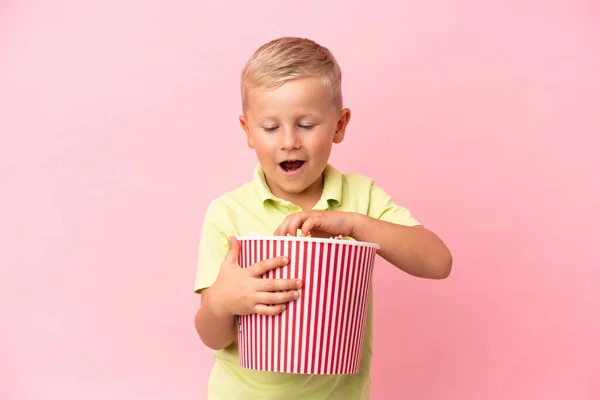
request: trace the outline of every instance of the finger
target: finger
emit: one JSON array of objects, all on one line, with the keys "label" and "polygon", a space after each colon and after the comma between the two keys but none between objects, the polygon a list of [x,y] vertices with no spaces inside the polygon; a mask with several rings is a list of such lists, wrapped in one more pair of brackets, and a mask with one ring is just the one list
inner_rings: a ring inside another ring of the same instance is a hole
[{"label": "finger", "polygon": [[274,232],[273,234],[276,236],[279,236],[280,235],[279,231],[280,232],[282,226],[285,222],[287,220],[287,216],[284,220],[277,228]]},{"label": "finger", "polygon": [[284,292],[262,292],[258,293],[256,298],[258,303],[261,304],[275,305],[287,303],[299,299],[299,293],[296,289]]},{"label": "finger", "polygon": [[264,260],[255,264],[250,267],[250,274],[258,278],[267,272],[280,267],[287,265],[289,261],[288,257],[283,256],[281,257],[277,257]]},{"label": "finger", "polygon": [[284,236],[286,235],[288,231],[288,227],[290,222],[291,216],[289,216],[284,219],[284,220],[280,225],[275,232],[275,236]]},{"label": "finger", "polygon": [[255,307],[255,313],[261,315],[267,315],[271,316],[281,314],[287,307],[285,304],[275,305],[272,306],[263,304],[257,304]]},{"label": "finger", "polygon": [[288,234],[292,236],[297,236],[297,232],[300,227],[303,223],[306,217],[306,214],[302,213],[301,213],[294,215],[290,220],[288,224],[284,233],[284,234]]},{"label": "finger", "polygon": [[301,280],[297,279],[261,279],[259,285],[259,290],[265,292],[269,292],[286,291],[296,289],[300,289],[303,284]]},{"label": "finger", "polygon": [[240,247],[239,241],[234,237],[230,237],[230,246],[225,258],[229,263],[235,264],[238,262]]},{"label": "finger", "polygon": [[301,228],[301,229],[303,236],[307,236],[312,231],[321,226],[321,222],[319,217],[315,216],[314,217],[310,217],[303,222]]}]

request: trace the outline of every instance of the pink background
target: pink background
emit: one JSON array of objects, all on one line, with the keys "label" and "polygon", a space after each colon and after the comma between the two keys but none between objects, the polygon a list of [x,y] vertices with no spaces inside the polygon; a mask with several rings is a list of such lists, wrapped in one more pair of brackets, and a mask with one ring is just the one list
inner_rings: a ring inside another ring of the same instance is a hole
[{"label": "pink background", "polygon": [[237,119],[240,109],[238,74],[248,56],[263,42],[282,35],[308,36],[332,48],[343,68],[345,101],[354,112],[346,141],[334,149],[333,163],[343,171],[368,173],[449,244],[455,257],[453,274],[447,281],[427,281],[410,277],[379,261],[376,273],[376,313],[373,399],[600,399],[599,211],[599,193],[600,75],[600,5],[594,1],[398,1],[290,2],[116,1],[5,1],[0,6],[0,399],[203,399],[212,360],[193,329],[193,318],[199,299],[192,293],[199,229],[208,200],[249,180],[256,158],[246,146]]}]

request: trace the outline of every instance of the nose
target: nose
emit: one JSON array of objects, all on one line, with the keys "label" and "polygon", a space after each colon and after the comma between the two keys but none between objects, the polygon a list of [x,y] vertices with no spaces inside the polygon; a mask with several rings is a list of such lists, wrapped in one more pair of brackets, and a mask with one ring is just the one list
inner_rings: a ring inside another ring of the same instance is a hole
[{"label": "nose", "polygon": [[296,150],[301,148],[300,135],[292,128],[285,128],[282,133],[280,146],[282,150]]}]

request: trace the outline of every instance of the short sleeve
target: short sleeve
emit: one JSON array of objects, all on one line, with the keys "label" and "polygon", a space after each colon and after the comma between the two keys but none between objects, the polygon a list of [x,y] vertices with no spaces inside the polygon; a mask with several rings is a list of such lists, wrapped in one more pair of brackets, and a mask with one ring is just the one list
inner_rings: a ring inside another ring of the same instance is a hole
[{"label": "short sleeve", "polygon": [[222,221],[223,213],[219,213],[217,205],[212,201],[208,208],[204,218],[199,244],[197,268],[194,290],[197,294],[203,289],[211,286],[217,278],[220,267],[229,249],[230,243],[229,237],[226,232],[227,230]]},{"label": "short sleeve", "polygon": [[380,187],[373,183],[371,189],[368,216],[388,222],[408,226],[417,226],[421,225],[411,214],[409,210],[395,203],[390,195]]}]

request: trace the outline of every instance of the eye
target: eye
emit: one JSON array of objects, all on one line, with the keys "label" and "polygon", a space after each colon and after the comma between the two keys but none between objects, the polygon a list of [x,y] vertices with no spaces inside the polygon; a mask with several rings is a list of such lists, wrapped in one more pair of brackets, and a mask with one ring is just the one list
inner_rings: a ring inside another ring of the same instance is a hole
[{"label": "eye", "polygon": [[311,130],[316,125],[306,124],[299,124],[298,126],[303,129],[307,130]]},{"label": "eye", "polygon": [[266,127],[262,127],[262,129],[266,132],[272,132],[278,129],[278,126],[268,126]]}]

